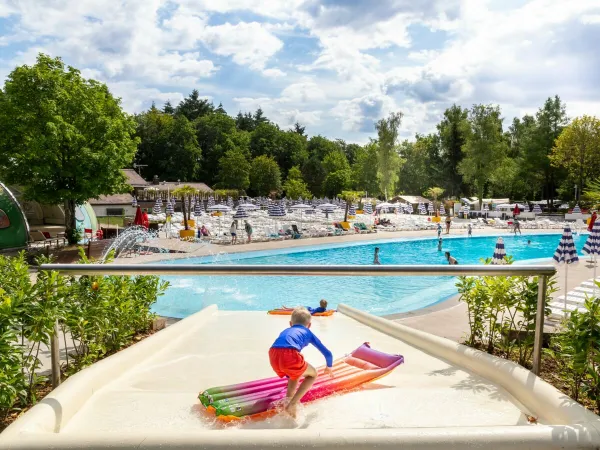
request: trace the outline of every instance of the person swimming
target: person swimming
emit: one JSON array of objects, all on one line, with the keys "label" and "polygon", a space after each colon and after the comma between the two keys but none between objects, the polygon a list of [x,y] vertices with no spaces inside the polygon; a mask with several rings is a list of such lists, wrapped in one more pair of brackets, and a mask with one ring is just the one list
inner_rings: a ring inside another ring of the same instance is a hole
[{"label": "person swimming", "polygon": [[443,241],[441,237],[439,237],[438,242],[438,251],[442,251],[442,243]]},{"label": "person swimming", "polygon": [[373,264],[376,265],[381,265],[381,263],[379,259],[379,247],[376,247],[375,250]]},{"label": "person swimming", "polygon": [[458,265],[458,264],[457,260],[453,257],[451,255],[449,251],[446,251],[445,254],[445,256],[448,262],[448,264],[453,265]]}]

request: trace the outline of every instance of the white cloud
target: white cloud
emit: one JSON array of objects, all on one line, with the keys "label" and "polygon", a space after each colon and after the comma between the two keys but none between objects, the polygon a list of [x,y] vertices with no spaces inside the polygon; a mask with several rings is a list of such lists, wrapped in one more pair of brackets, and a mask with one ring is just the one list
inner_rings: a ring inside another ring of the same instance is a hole
[{"label": "white cloud", "polygon": [[269,69],[264,69],[262,72],[263,75],[267,77],[274,78],[284,77],[286,76],[286,72],[276,68],[267,68]]},{"label": "white cloud", "polygon": [[291,84],[284,89],[281,93],[281,97],[290,102],[294,102],[303,103],[319,101],[327,98],[325,93],[314,81],[308,81],[306,82],[302,82]]},{"label": "white cloud", "polygon": [[380,94],[370,94],[362,97],[349,100],[340,101],[331,111],[334,116],[340,119],[343,129],[349,131],[358,131],[368,133],[373,131],[375,122],[379,119],[386,116],[398,108],[391,97]]}]

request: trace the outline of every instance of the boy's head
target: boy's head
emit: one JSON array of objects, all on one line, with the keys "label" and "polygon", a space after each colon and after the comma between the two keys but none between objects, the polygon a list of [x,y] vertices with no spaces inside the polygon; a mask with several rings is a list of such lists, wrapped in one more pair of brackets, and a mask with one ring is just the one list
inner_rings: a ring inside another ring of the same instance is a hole
[{"label": "boy's head", "polygon": [[450,252],[446,251],[445,254],[445,256],[448,260],[450,257]]},{"label": "boy's head", "polygon": [[293,310],[291,317],[290,325],[292,326],[297,325],[301,325],[309,328],[311,323],[311,315],[309,311],[304,307],[298,307]]},{"label": "boy's head", "polygon": [[321,308],[325,308],[326,309],[328,304],[327,300],[323,299],[321,299],[320,302],[320,306]]}]

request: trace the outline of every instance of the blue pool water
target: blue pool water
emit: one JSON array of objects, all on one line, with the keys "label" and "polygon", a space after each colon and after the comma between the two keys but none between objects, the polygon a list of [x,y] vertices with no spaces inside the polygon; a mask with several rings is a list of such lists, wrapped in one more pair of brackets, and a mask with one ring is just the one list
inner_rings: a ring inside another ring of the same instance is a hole
[{"label": "blue pool water", "polygon": [[[305,305],[316,306],[321,298],[326,298],[332,308],[342,302],[377,315],[383,315],[410,311],[432,305],[456,294],[455,277],[264,277],[174,276],[165,278],[171,285],[164,296],[160,297],[154,308],[155,313],[171,317],[186,317],[211,304],[217,304],[222,310],[266,310],[286,306]],[[166,264],[184,263],[201,264],[217,263],[221,264],[292,265],[312,264],[321,265],[350,264],[364,265],[372,263],[375,246],[380,248],[381,264],[447,264],[443,252],[438,252],[436,239],[401,239],[390,241],[375,241],[347,244],[336,244],[297,249],[283,249],[271,251],[224,255],[162,262]],[[560,240],[560,233],[547,235],[503,236],[507,254],[518,261],[542,258],[551,258]],[[492,257],[498,236],[445,238],[443,242],[443,251],[450,251],[460,264],[478,264],[481,258]],[[587,235],[574,235],[576,247],[580,252]]]}]

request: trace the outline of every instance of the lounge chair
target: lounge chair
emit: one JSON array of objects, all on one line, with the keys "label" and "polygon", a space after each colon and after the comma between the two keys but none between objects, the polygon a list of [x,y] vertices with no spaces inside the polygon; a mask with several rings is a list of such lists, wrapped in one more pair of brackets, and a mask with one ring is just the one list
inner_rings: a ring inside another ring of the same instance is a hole
[{"label": "lounge chair", "polygon": [[296,224],[292,224],[291,227],[294,232],[298,237],[302,237],[303,235],[303,234],[298,228]]},{"label": "lounge chair", "polygon": [[62,236],[63,237],[51,237],[43,232],[38,230],[31,230],[29,234],[30,234],[30,243],[37,244],[35,243],[41,244],[44,246],[52,247],[52,244],[55,244],[57,248],[61,245],[66,245],[66,237]]}]

